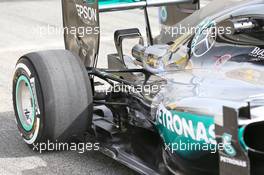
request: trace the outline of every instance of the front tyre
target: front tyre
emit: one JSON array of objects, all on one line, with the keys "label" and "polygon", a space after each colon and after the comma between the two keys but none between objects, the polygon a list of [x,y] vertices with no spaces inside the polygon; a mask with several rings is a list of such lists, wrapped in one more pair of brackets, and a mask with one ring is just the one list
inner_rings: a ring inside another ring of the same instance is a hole
[{"label": "front tyre", "polygon": [[52,51],[47,51],[31,53],[21,57],[17,63],[13,80],[13,103],[18,129],[25,142],[29,145],[50,141],[55,142],[69,141],[74,137],[82,136],[87,131],[91,125],[92,117],[92,93],[89,78],[85,69],[79,58],[68,51],[64,50],[56,50]]}]

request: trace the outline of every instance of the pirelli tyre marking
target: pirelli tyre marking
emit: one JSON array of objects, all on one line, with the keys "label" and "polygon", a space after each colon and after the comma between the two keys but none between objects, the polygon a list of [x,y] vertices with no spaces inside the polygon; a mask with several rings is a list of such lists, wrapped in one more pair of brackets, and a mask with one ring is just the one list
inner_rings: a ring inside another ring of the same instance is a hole
[{"label": "pirelli tyre marking", "polygon": [[16,67],[16,72],[21,69],[23,72],[23,74],[20,74],[17,78],[15,90],[16,96],[15,101],[16,99],[16,108],[20,124],[21,124],[23,130],[27,133],[29,133],[27,137],[27,138],[22,134],[24,140],[27,144],[31,144],[34,143],[37,138],[39,132],[40,126],[40,118],[38,117],[40,113],[36,92],[35,85],[35,79],[36,78],[32,77],[32,74],[30,70],[25,64],[21,63],[19,63]]}]

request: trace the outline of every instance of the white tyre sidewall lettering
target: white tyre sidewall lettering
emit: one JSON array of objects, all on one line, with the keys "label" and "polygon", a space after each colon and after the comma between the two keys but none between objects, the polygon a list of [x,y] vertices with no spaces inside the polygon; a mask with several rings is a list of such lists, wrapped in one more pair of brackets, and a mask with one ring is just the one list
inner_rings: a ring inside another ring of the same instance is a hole
[{"label": "white tyre sidewall lettering", "polygon": [[28,140],[24,139],[24,141],[28,144],[33,144],[36,140],[37,139],[40,127],[40,118],[36,117],[36,127],[34,131],[34,133],[30,140]]},{"label": "white tyre sidewall lettering", "polygon": [[[38,136],[40,127],[40,119],[37,115],[37,114],[35,114],[35,119],[36,121],[34,125],[35,125],[33,130],[32,137],[28,140],[24,138],[22,133],[20,133],[22,136],[24,141],[28,144],[33,144],[36,140]],[[20,63],[16,65],[15,72],[16,72],[20,69],[24,70],[28,76],[29,77],[31,77],[32,74],[30,70],[27,65],[23,64],[24,63]],[[38,101],[38,100],[35,87],[36,88],[34,79],[35,79],[34,77],[30,78],[30,80],[31,84],[32,83],[32,81],[33,79],[34,87],[32,87],[32,84],[31,87],[33,90],[33,94],[35,99],[36,112],[37,113],[37,111],[41,111],[39,110]],[[17,120],[16,123],[18,124]]]},{"label": "white tyre sidewall lettering", "polygon": [[31,72],[29,68],[24,64],[23,63],[19,63],[19,65],[18,63],[15,69],[15,73],[18,69],[24,69],[22,70],[26,71],[26,72],[30,78],[31,74]]}]

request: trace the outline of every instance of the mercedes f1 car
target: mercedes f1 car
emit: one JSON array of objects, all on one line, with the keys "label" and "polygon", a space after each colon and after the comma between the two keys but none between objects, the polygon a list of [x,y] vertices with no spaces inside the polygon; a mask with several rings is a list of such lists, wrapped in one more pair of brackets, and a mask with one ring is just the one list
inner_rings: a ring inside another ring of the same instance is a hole
[{"label": "mercedes f1 car", "polygon": [[[66,50],[43,51],[26,54],[18,60],[13,81],[13,99],[17,125],[23,139],[29,146],[48,141],[59,142],[70,142],[77,137],[99,143],[101,152],[142,174],[180,174],[260,175],[264,174],[264,86],[264,0],[227,0],[215,1],[190,15],[186,15],[178,20],[173,21],[175,15],[168,10],[171,4],[182,3],[194,9],[199,6],[199,2],[186,0],[104,0],[99,2],[95,0],[62,0]],[[114,38],[117,53],[107,55],[108,61],[108,69],[97,68],[100,35],[99,20],[99,13],[111,11],[139,9],[144,11],[146,23],[147,43],[137,28],[115,31]],[[162,29],[159,37],[153,38],[148,16],[148,7],[160,6]],[[132,56],[124,54],[124,39],[134,39],[138,41],[131,50]],[[85,34],[78,32],[68,32],[75,28],[86,28]],[[184,11],[190,12],[190,9],[176,8],[177,12]],[[179,28],[189,29],[181,33]]]}]

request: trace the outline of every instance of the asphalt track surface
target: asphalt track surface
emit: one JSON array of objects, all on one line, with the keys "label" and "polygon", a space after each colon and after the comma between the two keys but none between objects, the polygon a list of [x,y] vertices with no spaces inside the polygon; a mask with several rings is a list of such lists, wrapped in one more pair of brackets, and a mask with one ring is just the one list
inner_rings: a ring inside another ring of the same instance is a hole
[{"label": "asphalt track surface", "polygon": [[[62,28],[61,4],[59,0],[0,0],[0,141],[0,175],[21,175],[54,174],[69,175],[74,174],[87,175],[125,175],[136,174],[133,171],[116,162],[96,151],[88,151],[81,154],[75,151],[67,151],[47,153],[37,153],[24,144],[17,130],[15,120],[12,104],[12,77],[15,64],[18,58],[26,53],[34,51],[50,49],[64,49],[62,33],[47,32],[48,28]],[[115,29],[138,27],[144,33],[144,23],[143,12],[136,10],[124,12],[107,13],[100,16],[101,26],[101,43],[99,59],[99,67],[106,67],[106,55],[115,52],[113,40],[113,34]],[[150,10],[150,18],[154,33],[157,34],[159,28],[157,14],[157,9]]]}]

